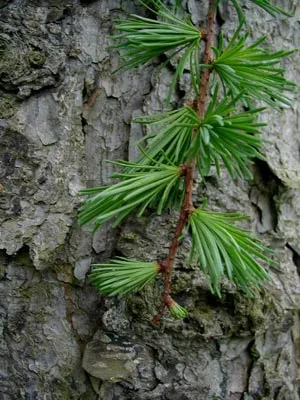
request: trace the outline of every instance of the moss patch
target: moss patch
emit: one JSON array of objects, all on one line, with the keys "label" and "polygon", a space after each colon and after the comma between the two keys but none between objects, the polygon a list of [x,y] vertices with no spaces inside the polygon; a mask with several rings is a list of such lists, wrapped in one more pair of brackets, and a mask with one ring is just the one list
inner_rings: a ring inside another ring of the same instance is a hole
[{"label": "moss patch", "polygon": [[12,116],[16,111],[17,102],[14,96],[6,94],[1,93],[0,96],[0,114],[1,118],[8,118]]},{"label": "moss patch", "polygon": [[46,54],[40,51],[31,51],[27,54],[27,58],[30,65],[35,68],[38,68],[44,65],[46,61],[47,57]]}]

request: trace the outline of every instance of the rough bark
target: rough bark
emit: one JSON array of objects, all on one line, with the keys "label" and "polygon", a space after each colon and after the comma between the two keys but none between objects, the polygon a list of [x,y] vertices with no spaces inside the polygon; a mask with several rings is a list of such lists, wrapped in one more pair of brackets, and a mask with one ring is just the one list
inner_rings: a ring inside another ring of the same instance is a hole
[{"label": "rough bark", "polygon": [[[0,295],[1,332],[0,347],[1,400],[37,399],[174,400],[257,400],[299,400],[300,326],[300,175],[299,94],[295,93],[293,108],[263,114],[269,126],[264,130],[266,162],[254,162],[254,182],[231,181],[224,170],[219,181],[213,173],[203,185],[195,186],[194,199],[196,203],[208,195],[212,209],[245,211],[253,216],[252,228],[273,248],[280,263],[280,270],[271,270],[272,279],[261,296],[253,300],[245,299],[225,281],[221,301],[210,294],[207,282],[197,269],[186,265],[189,239],[184,241],[175,264],[173,297],[190,310],[190,319],[177,323],[167,317],[159,328],[150,324],[160,297],[159,282],[128,299],[103,299],[88,283],[86,278],[91,262],[106,260],[112,253],[149,260],[166,256],[176,216],[168,214],[158,217],[149,213],[141,219],[129,218],[120,229],[114,230],[108,225],[93,237],[87,228],[79,229],[76,220],[80,187],[109,183],[113,167],[104,160],[132,157],[136,154],[134,143],[144,135],[141,128],[131,122],[132,116],[162,110],[173,71],[159,68],[159,60],[136,71],[112,75],[120,61],[115,51],[107,49],[114,18],[129,12],[143,12],[133,0],[51,0],[47,1],[7,0],[0,3]],[[293,18],[280,17],[275,20],[249,3],[246,12],[254,37],[264,33],[269,34],[268,45],[274,49],[299,47],[299,4]],[[218,22],[228,37],[237,25],[236,16],[230,5],[225,1],[218,14]],[[182,1],[194,22],[201,23],[207,13],[207,1]],[[188,72],[181,81],[173,105],[191,100]],[[288,78],[299,82],[300,59],[299,52],[285,62]]]}]

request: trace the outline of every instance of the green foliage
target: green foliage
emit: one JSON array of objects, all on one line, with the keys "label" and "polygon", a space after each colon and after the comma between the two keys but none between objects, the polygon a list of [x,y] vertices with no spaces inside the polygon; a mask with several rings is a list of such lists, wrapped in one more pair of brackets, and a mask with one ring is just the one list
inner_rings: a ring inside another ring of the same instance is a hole
[{"label": "green foliage", "polygon": [[217,105],[218,90],[216,88],[212,99],[208,107],[204,118],[201,122],[194,139],[191,144],[189,152],[189,157],[196,157],[199,171],[202,176],[208,175],[212,164],[215,164],[218,174],[220,169],[220,161],[221,159],[232,178],[245,176],[251,179],[252,174],[248,167],[252,158],[264,159],[260,152],[261,144],[260,132],[259,128],[266,124],[257,122],[257,115],[264,109],[260,108],[242,112],[235,112],[236,104],[240,99],[243,94],[240,94],[232,100],[226,97]]},{"label": "green foliage", "polygon": [[181,306],[171,298],[169,296],[168,302],[168,306],[170,313],[174,319],[179,320],[188,317],[188,312],[185,308]]},{"label": "green foliage", "polygon": [[200,123],[199,117],[191,107],[186,106],[177,110],[166,113],[162,113],[150,116],[136,118],[135,122],[150,126],[154,130],[143,139],[148,142],[145,148],[145,154],[136,162],[141,165],[150,165],[154,162],[163,162],[164,158],[166,157],[173,163],[178,166],[187,160],[187,154],[190,148],[193,132],[199,125]]},{"label": "green foliage", "polygon": [[251,295],[252,292],[251,287],[259,287],[262,280],[268,279],[268,274],[258,263],[256,259],[269,263],[273,261],[266,255],[271,252],[262,245],[260,241],[252,236],[251,233],[246,230],[233,225],[232,222],[244,220],[246,216],[235,213],[219,213],[196,209],[190,216],[189,221],[192,234],[192,241],[191,260],[196,260],[199,264],[200,269],[210,278],[211,286],[213,292],[220,296],[219,281],[225,274],[229,280],[233,280],[242,290]]},{"label": "green foliage", "polygon": [[111,186],[87,189],[81,191],[81,195],[92,195],[94,196],[85,201],[79,212],[79,224],[85,224],[92,221],[95,230],[108,220],[115,218],[114,222],[114,226],[118,225],[127,215],[133,211],[140,217],[146,208],[156,205],[158,214],[159,214],[167,207],[173,205],[176,201],[180,187],[180,168],[161,164],[144,167],[145,171],[139,171],[140,166],[134,163],[118,162],[119,166],[138,170],[129,173],[123,172],[114,174],[113,177],[121,179],[121,182]]},{"label": "green foliage", "polygon": [[260,153],[261,141],[259,128],[266,124],[257,122],[257,115],[264,109],[260,108],[238,113],[235,112],[236,104],[241,98],[242,94],[233,99],[226,97],[217,105],[218,93],[217,87],[202,122],[194,110],[188,106],[166,113],[136,119],[136,121],[154,128],[152,132],[143,138],[149,142],[145,148],[145,154],[136,162],[141,165],[150,165],[154,162],[163,162],[165,156],[173,163],[178,166],[196,157],[201,176],[208,176],[212,163],[216,166],[219,173],[221,159],[232,177],[244,175],[252,179],[252,175],[248,167],[251,158],[265,159]]},{"label": "green foliage", "polygon": [[142,17],[137,15],[133,15],[128,19],[119,21],[115,28],[122,32],[111,37],[120,43],[112,47],[119,49],[124,62],[119,70],[127,70],[144,64],[156,57],[167,53],[168,61],[180,53],[180,59],[170,87],[168,101],[174,91],[177,81],[182,74],[184,70],[186,63],[189,63],[190,69],[195,91],[197,92],[199,87],[199,70],[198,66],[199,60],[199,51],[201,35],[200,31],[187,20],[183,20],[172,13],[159,2],[158,10],[151,10],[157,14],[159,20]]},{"label": "green foliage", "polygon": [[[281,8],[274,5],[272,1],[268,0],[250,0],[252,2],[263,9],[264,10],[268,13],[273,16],[276,16],[276,14],[282,14],[286,16],[292,16],[292,13],[289,12]],[[242,6],[248,2],[249,0],[245,1],[246,0],[231,0],[236,10],[240,20],[244,19],[244,15],[243,11],[241,7]],[[225,0],[219,0],[218,4],[219,3],[220,3]]]},{"label": "green foliage", "polygon": [[285,10],[279,7],[275,6],[272,2],[273,1],[265,0],[252,0],[253,4],[254,3],[265,10],[267,12],[273,16],[274,16],[277,14],[282,14],[288,16],[292,16],[292,13],[288,12]]},{"label": "green foliage", "polygon": [[[193,169],[196,163],[201,177],[207,176],[213,164],[219,174],[221,166],[226,168],[232,178],[241,177],[253,178],[249,166],[253,158],[265,159],[260,151],[262,143],[260,128],[266,124],[260,123],[258,117],[263,108],[252,108],[252,102],[257,100],[277,108],[291,105],[291,100],[284,92],[294,90],[295,85],[283,77],[283,69],[278,67],[279,61],[293,52],[280,50],[271,53],[261,46],[265,40],[265,36],[248,45],[248,33],[242,34],[244,19],[241,0],[232,0],[242,22],[226,47],[220,34],[217,48],[213,49],[215,56],[209,64],[200,64],[200,43],[202,30],[176,15],[181,3],[176,0],[172,13],[158,0],[140,1],[156,15],[157,20],[133,15],[129,19],[119,21],[116,27],[121,33],[113,36],[124,62],[120,70],[131,69],[142,65],[156,57],[165,54],[169,61],[177,56],[179,60],[170,88],[168,98],[169,102],[178,80],[189,63],[191,82],[195,93],[199,96],[200,70],[206,68],[213,72],[213,85],[204,89],[196,101],[177,110],[150,116],[139,117],[135,121],[149,127],[150,131],[143,140],[145,144],[137,161],[133,162],[118,161],[114,163],[121,171],[111,176],[119,180],[117,184],[82,190],[80,194],[89,196],[80,209],[79,224],[92,224],[95,230],[111,219],[115,227],[130,213],[141,216],[147,207],[153,209],[159,214],[169,208],[184,204],[176,230],[175,246],[185,221],[192,235],[191,259],[198,263],[199,267],[209,278],[212,291],[220,296],[220,281],[225,276],[250,296],[270,276],[259,263],[271,263],[270,251],[248,231],[233,224],[246,218],[242,214],[209,212],[201,208],[193,211],[190,197]],[[188,315],[186,310],[175,302],[169,295],[170,261],[174,259],[173,247],[168,259],[163,262],[147,262],[118,258],[108,263],[95,265],[90,275],[90,279],[103,295],[111,296],[128,294],[140,290],[161,272],[165,274],[164,301],[174,319],[182,319]],[[268,0],[251,0],[271,14],[287,13]],[[193,104],[202,105],[201,95],[212,89],[212,96],[202,119]],[[217,80],[221,81],[223,88],[222,94],[218,88]],[[248,110],[242,109],[242,105],[246,105]]]},{"label": "green foliage", "polygon": [[128,293],[133,293],[141,290],[144,286],[152,281],[159,272],[159,264],[155,262],[144,262],[127,259],[120,257],[107,264],[95,264],[89,276],[91,283],[98,289],[100,293],[107,296],[124,295]]},{"label": "green foliage", "polygon": [[219,36],[219,43],[218,48],[214,48],[216,58],[211,65],[205,66],[213,68],[220,78],[225,89],[226,93],[236,96],[243,91],[248,99],[260,100],[273,107],[278,107],[282,105],[291,105],[291,100],[282,92],[294,90],[295,84],[285,79],[283,75],[284,69],[276,67],[283,57],[290,55],[294,51],[285,51],[281,50],[274,52],[270,52],[259,46],[268,38],[264,36],[249,45],[246,44],[249,34],[239,35],[243,25],[242,23],[225,48],[222,35]]}]

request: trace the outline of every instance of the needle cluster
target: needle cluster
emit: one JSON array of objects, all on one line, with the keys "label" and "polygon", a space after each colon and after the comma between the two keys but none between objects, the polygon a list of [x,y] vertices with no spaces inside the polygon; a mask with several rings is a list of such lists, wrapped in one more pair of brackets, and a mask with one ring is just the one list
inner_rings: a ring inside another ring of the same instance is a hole
[{"label": "needle cluster", "polygon": [[[239,223],[247,217],[238,213],[225,213],[206,210],[204,205],[196,210],[193,204],[192,194],[193,180],[196,170],[203,181],[213,167],[219,175],[222,168],[227,169],[231,178],[252,179],[251,164],[254,159],[263,159],[261,131],[265,124],[259,121],[260,113],[265,109],[253,106],[257,101],[278,109],[291,105],[291,100],[285,92],[294,90],[295,85],[284,77],[284,71],[278,63],[293,52],[280,50],[271,53],[264,45],[265,36],[251,42],[249,32],[244,32],[243,0],[232,0],[240,19],[240,25],[227,45],[220,33],[216,47],[215,25],[217,5],[223,0],[210,0],[206,27],[195,27],[189,19],[180,17],[176,13],[181,1],[176,1],[176,7],[171,11],[159,0],[150,0],[143,4],[155,17],[151,18],[134,15],[117,23],[116,29],[120,32],[112,37],[123,61],[119,71],[140,67],[162,55],[169,63],[172,58],[177,65],[169,92],[168,102],[182,73],[189,70],[191,86],[196,100],[175,110],[137,118],[135,122],[147,127],[149,132],[138,146],[141,153],[137,160],[115,162],[120,171],[112,176],[118,183],[107,186],[82,190],[81,194],[89,197],[82,204],[79,214],[79,224],[91,224],[95,230],[109,220],[116,226],[130,213],[141,216],[148,207],[160,214],[166,210],[179,209],[180,214],[167,259],[149,262],[117,258],[107,263],[94,265],[89,279],[103,295],[110,296],[130,294],[138,291],[158,277],[164,280],[160,310],[154,321],[158,323],[166,307],[175,319],[187,318],[188,312],[171,298],[171,274],[177,250],[184,235],[190,235],[192,241],[190,261],[196,264],[208,279],[212,292],[220,297],[222,293],[222,279],[227,279],[251,297],[269,276],[266,267],[272,263],[271,252],[250,232],[240,227]],[[288,14],[267,0],[251,0],[272,15],[279,13]]]}]

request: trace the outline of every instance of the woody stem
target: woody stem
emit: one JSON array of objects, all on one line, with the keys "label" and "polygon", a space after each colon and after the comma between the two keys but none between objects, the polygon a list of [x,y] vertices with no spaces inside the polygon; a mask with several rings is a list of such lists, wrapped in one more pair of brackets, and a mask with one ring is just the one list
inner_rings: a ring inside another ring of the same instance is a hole
[{"label": "woody stem", "polygon": [[[153,317],[153,323],[159,323],[164,313],[170,297],[172,272],[175,259],[179,245],[179,239],[190,213],[194,210],[192,199],[192,192],[193,180],[196,164],[195,158],[191,163],[184,166],[185,191],[185,195],[175,231],[169,249],[168,257],[164,261],[164,267],[162,272],[164,272],[164,286],[160,306],[157,315]],[[207,28],[205,38],[205,46],[203,58],[203,64],[210,64],[212,57],[212,48],[215,36],[216,16],[216,0],[209,0],[209,8],[207,18]],[[209,86],[209,81],[211,70],[210,68],[206,68],[201,75],[201,78],[198,98],[196,100],[196,108],[200,119],[204,118]]]}]

